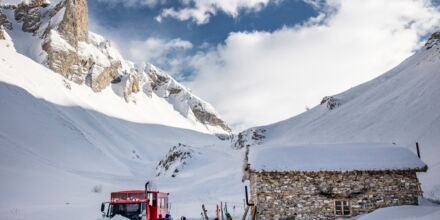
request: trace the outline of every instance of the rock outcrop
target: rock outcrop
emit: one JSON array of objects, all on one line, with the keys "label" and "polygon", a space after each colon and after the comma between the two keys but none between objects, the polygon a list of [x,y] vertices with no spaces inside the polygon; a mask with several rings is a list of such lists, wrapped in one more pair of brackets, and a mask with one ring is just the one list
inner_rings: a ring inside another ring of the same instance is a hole
[{"label": "rock outcrop", "polygon": [[62,36],[66,39],[68,43],[75,47],[78,47],[78,43],[81,41],[87,42],[88,38],[88,9],[87,0],[66,0],[60,3],[64,5],[65,10],[63,18],[58,27],[58,30]]},{"label": "rock outcrop", "polygon": [[178,144],[178,145],[172,147],[165,157],[165,158],[160,161],[156,168],[156,176],[165,176],[176,177],[182,170],[187,164],[190,159],[194,156],[194,151],[191,146],[179,143]]},{"label": "rock outcrop", "polygon": [[4,29],[3,27],[6,19],[6,15],[5,17],[1,12],[0,10],[0,40],[4,40],[5,38],[3,31],[5,31],[2,29]]},{"label": "rock outcrop", "polygon": [[241,132],[237,135],[233,137],[232,142],[232,147],[235,149],[241,149],[246,148],[251,146],[263,144],[264,141],[266,137],[265,133],[267,133],[265,129],[256,128],[252,128]]},{"label": "rock outcrop", "polygon": [[[79,84],[83,84],[87,80],[89,86],[97,93],[109,85],[111,81],[118,77],[121,67],[121,61],[111,56],[107,56],[105,49],[110,48],[109,43],[102,40],[94,41],[89,46],[88,17],[88,9],[87,0],[61,0],[55,5],[50,5],[50,2],[46,0],[34,0],[29,3],[24,2],[17,5],[14,11],[15,18],[22,26],[22,31],[32,33],[43,39],[42,49],[46,53],[45,64],[51,69],[66,78]],[[106,54],[98,57],[89,54],[85,54],[84,50],[90,50]]]},{"label": "rock outcrop", "polygon": [[5,38],[4,33],[3,26],[0,25],[0,40],[4,40]]},{"label": "rock outcrop", "polygon": [[[87,75],[90,77],[90,87],[91,87],[93,91],[98,92],[106,88],[112,81],[118,77],[119,77],[119,70],[121,67],[121,63],[119,62],[112,62],[110,66],[106,67],[102,67],[98,65],[93,65],[92,67],[91,74]],[[93,72],[101,72],[98,74],[93,74]]]},{"label": "rock outcrop", "polygon": [[35,33],[39,28],[41,24],[42,15],[43,13],[41,9],[46,7],[50,4],[46,1],[42,0],[34,0],[30,2],[25,2],[25,1],[19,4],[18,5],[14,12],[15,18],[18,22],[22,22],[22,30],[25,32]]},{"label": "rock outcrop", "polygon": [[202,123],[214,126],[219,126],[225,130],[231,132],[231,130],[228,126],[223,120],[218,117],[218,115],[206,109],[204,105],[203,106],[201,102],[197,104],[192,106],[192,108],[191,108],[193,113],[197,119],[199,121]]},{"label": "rock outcrop", "polygon": [[12,26],[11,22],[10,22],[5,14],[4,15],[1,7],[0,9],[0,37],[1,37],[0,39],[5,39],[4,34],[3,35],[4,28],[11,30],[12,28]]},{"label": "rock outcrop", "polygon": [[124,99],[128,102],[132,94],[140,92],[140,82],[141,84],[139,77],[136,75],[130,74],[126,76],[122,79],[123,87],[124,88],[123,95]]},{"label": "rock outcrop", "polygon": [[[94,61],[81,59],[78,52],[80,42],[88,40],[88,23],[87,19],[88,17],[87,0],[63,0],[56,5],[49,13],[49,21],[45,31],[43,32],[50,33],[45,35],[45,41],[43,45],[43,49],[47,54],[47,65],[53,70],[68,79],[80,84],[84,83],[89,70],[93,68]],[[99,91],[100,86],[96,86],[100,83],[91,82],[94,86],[94,91]],[[91,77],[91,78],[103,81],[101,77]]]},{"label": "rock outcrop", "polygon": [[85,78],[83,70],[84,66],[74,48],[62,39],[56,31],[48,29],[49,31],[41,48],[47,53],[47,57],[46,61],[49,68],[65,77],[65,78],[80,84],[84,82]]},{"label": "rock outcrop", "polygon": [[320,104],[323,105],[325,105],[328,110],[332,110],[340,106],[341,104],[340,100],[337,98],[333,96],[327,96],[323,98]]},{"label": "rock outcrop", "polygon": [[425,46],[426,49],[430,49],[436,45],[439,45],[440,43],[440,31],[433,33],[426,43]]}]

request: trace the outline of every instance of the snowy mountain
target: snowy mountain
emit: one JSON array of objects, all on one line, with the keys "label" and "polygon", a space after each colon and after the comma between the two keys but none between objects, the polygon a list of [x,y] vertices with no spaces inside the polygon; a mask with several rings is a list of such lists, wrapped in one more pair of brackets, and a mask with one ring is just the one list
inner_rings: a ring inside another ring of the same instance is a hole
[{"label": "snowy mountain", "polygon": [[[242,154],[230,148],[229,136],[230,130],[211,105],[200,99],[170,76],[151,64],[135,64],[126,60],[103,37],[87,31],[87,6],[83,0],[34,1],[1,1],[0,18],[0,219],[98,219],[101,215],[99,209],[101,202],[109,200],[110,192],[127,189],[142,189],[145,181],[151,180],[155,188],[171,193],[172,211],[173,215],[199,216],[201,203],[213,209],[215,204],[221,200],[241,205],[242,198],[239,167],[242,163]],[[192,155],[183,161],[171,161],[167,159],[174,146],[184,146]],[[164,166],[159,161],[167,161],[166,166],[175,168],[157,176]]]},{"label": "snowy mountain", "polygon": [[110,191],[142,188],[146,180],[152,180],[153,187],[171,193],[172,213],[175,217],[185,216],[200,217],[200,204],[205,204],[212,216],[216,204],[223,201],[236,208],[236,215],[242,210],[243,192],[241,183],[244,149],[248,144],[255,148],[262,144],[286,145],[295,144],[369,143],[376,142],[404,145],[413,150],[416,141],[420,142],[422,158],[429,167],[428,172],[420,175],[425,196],[438,200],[440,196],[440,165],[438,144],[440,139],[440,33],[434,34],[425,47],[394,69],[378,78],[340,94],[324,98],[320,105],[298,116],[271,125],[249,129],[235,136],[232,145],[229,139],[230,129],[210,104],[202,100],[167,74],[149,63],[136,64],[124,59],[104,38],[87,30],[87,0],[8,0],[0,2],[0,105],[0,219],[73,219],[96,219],[100,217],[99,207],[102,201],[108,201]]},{"label": "snowy mountain", "polygon": [[428,172],[419,174],[425,196],[432,199],[440,200],[440,70],[440,31],[433,34],[424,47],[396,67],[379,77],[340,94],[323,98],[321,104],[295,117],[273,124],[249,129],[241,133],[234,138],[234,147],[239,149],[247,146],[256,147],[263,144],[268,146],[275,145],[329,144],[344,143],[394,143],[407,147],[415,152],[415,143],[419,141],[421,150],[421,158],[429,167]]},{"label": "snowy mountain", "polygon": [[[0,40],[0,215],[0,219],[98,219],[100,215],[99,208],[101,202],[109,200],[109,192],[126,189],[142,189],[146,180],[152,180],[156,188],[171,193],[172,211],[173,215],[199,216],[200,204],[204,203],[212,209],[219,200],[241,203],[242,198],[239,167],[242,163],[242,154],[230,147],[230,142],[220,140],[217,136],[207,133],[205,127],[200,124],[196,126],[189,120],[181,115],[167,100],[153,93],[150,98],[146,93],[135,94],[136,102],[126,103],[124,99],[115,95],[113,87],[107,87],[98,94],[88,87],[67,81],[60,75],[29,58],[15,51],[14,45],[8,34],[5,35],[6,40]],[[167,153],[180,142],[193,152],[190,158],[185,158],[185,167],[169,161],[168,165],[179,170],[178,175],[174,178],[169,175],[155,176],[161,168],[160,161],[167,160]]]},{"label": "snowy mountain", "polygon": [[87,0],[57,0],[53,1],[37,0],[11,4],[2,3],[0,10],[0,26],[4,26],[5,30],[11,37],[17,51],[39,63],[43,64],[66,79],[67,84],[74,83],[88,87],[96,93],[100,93],[107,88],[111,87],[115,95],[124,99],[128,105],[137,103],[141,97],[145,99],[152,99],[153,94],[163,99],[192,124],[195,129],[210,133],[227,133],[231,131],[227,124],[220,117],[212,106],[196,96],[189,90],[168,75],[151,64],[146,63],[136,64],[124,59],[116,49],[112,47],[110,42],[98,35],[88,31],[88,14]]}]

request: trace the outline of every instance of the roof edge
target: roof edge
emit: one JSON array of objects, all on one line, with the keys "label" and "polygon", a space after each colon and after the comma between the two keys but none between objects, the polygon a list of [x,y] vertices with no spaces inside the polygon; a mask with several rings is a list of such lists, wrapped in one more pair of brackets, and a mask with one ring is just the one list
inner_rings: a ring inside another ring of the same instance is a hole
[{"label": "roof edge", "polygon": [[263,170],[265,169],[259,170],[249,169],[250,174],[251,173],[351,173],[349,172],[358,173],[363,173],[367,172],[368,173],[376,173],[397,172],[426,172],[428,171],[428,167],[429,166],[425,165],[423,167],[395,169],[381,169],[361,170],[282,170],[278,171],[272,170]]}]

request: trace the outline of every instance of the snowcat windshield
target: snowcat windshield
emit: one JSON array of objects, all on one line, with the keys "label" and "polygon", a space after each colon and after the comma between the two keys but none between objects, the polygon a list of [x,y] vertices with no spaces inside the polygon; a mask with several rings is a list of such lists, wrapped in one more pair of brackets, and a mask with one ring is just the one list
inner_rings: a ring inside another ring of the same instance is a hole
[{"label": "snowcat windshield", "polygon": [[134,220],[136,220],[140,219],[139,215],[143,213],[142,212],[141,203],[125,203],[123,204],[112,204],[111,207],[111,211],[110,216],[111,218],[115,216],[116,215],[120,215],[127,218]]}]

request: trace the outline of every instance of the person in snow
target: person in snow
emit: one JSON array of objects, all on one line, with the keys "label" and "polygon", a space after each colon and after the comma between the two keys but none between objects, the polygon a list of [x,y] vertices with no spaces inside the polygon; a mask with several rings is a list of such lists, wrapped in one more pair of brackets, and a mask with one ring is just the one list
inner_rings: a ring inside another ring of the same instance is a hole
[{"label": "person in snow", "polygon": [[170,214],[166,214],[165,216],[165,220],[172,220],[172,219]]},{"label": "person in snow", "polygon": [[231,217],[230,213],[226,213],[225,216],[226,214],[226,220],[232,220],[232,215]]}]

